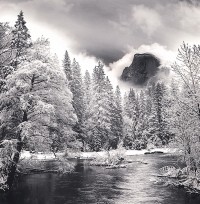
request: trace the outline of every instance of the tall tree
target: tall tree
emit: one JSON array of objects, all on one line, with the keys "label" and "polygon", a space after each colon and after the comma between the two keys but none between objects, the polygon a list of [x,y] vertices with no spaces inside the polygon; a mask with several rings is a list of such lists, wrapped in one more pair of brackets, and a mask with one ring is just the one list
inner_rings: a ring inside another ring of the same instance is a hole
[{"label": "tall tree", "polygon": [[110,115],[108,104],[109,104],[109,100],[107,91],[106,86],[108,82],[106,79],[103,67],[103,65],[100,61],[98,64],[99,65],[94,68],[93,73],[93,103],[94,105],[92,110],[91,125],[92,132],[91,133],[90,146],[92,150],[98,151],[103,148],[109,149],[109,138],[111,130],[111,123],[109,113]]},{"label": "tall tree", "polygon": [[71,61],[67,50],[66,49],[65,54],[63,62],[63,65],[64,71],[66,75],[69,85],[69,87],[71,87],[72,79],[73,79],[72,76]]},{"label": "tall tree", "polygon": [[73,77],[71,85],[71,90],[73,94],[73,106],[75,110],[76,114],[78,118],[78,121],[74,128],[75,132],[77,132],[77,139],[80,140],[83,144],[84,146],[84,142],[83,123],[83,119],[85,107],[84,98],[84,90],[82,78],[81,69],[79,64],[74,58],[72,65],[72,73]]},{"label": "tall tree", "polygon": [[115,137],[114,144],[114,148],[117,148],[117,145],[122,141],[123,137],[123,124],[122,105],[122,101],[121,92],[119,86],[117,86],[114,95],[114,103],[113,116],[111,129],[113,134]]},{"label": "tall tree", "polygon": [[84,77],[84,82],[83,80],[84,88],[84,104],[85,108],[83,118],[83,122],[84,140],[84,150],[89,149],[89,143],[91,135],[91,123],[92,125],[91,118],[93,113],[94,99],[93,91],[92,86],[92,80],[90,74],[88,70],[86,70]]},{"label": "tall tree", "polygon": [[143,149],[147,147],[147,130],[148,124],[147,115],[146,98],[147,98],[145,94],[144,90],[141,90],[138,98],[139,108],[139,112],[137,128],[137,139],[136,144],[137,142],[137,148],[139,149]]},{"label": "tall tree", "polygon": [[13,65],[14,69],[17,69],[18,63],[19,65],[21,61],[24,60],[27,50],[31,45],[31,36],[30,36],[28,28],[26,26],[26,22],[24,19],[24,15],[22,11],[21,10],[18,16],[17,20],[12,31],[12,36],[11,47],[13,50],[15,54],[15,57],[12,63],[12,67]]},{"label": "tall tree", "polygon": [[200,108],[200,71],[199,67],[200,61],[200,46],[198,45],[189,46],[188,44],[183,43],[178,51],[177,61],[172,65],[172,68],[176,75],[175,75],[177,79],[182,85],[181,89],[179,94],[177,94],[175,106],[177,110],[174,110],[175,122],[176,138],[180,145],[182,146],[186,163],[189,168],[197,169],[199,162],[199,157],[200,155],[199,150],[200,140],[199,136]]},{"label": "tall tree", "polygon": [[107,119],[107,124],[109,124],[107,127],[107,146],[103,147],[106,148],[108,150],[111,148],[116,149],[119,141],[119,138],[117,134],[117,121],[118,123],[116,116],[117,118],[117,113],[116,107],[117,109],[115,102],[115,98],[112,85],[107,75],[106,79],[105,90],[105,100],[104,107],[106,111],[104,113]]},{"label": "tall tree", "polygon": [[8,91],[1,94],[0,106],[1,110],[0,116],[0,131],[4,131],[5,133],[2,139],[2,148],[0,153],[6,152],[8,147],[12,149],[3,159],[7,161],[3,166],[5,174],[4,177],[6,179],[4,184],[9,188],[11,188],[22,148],[25,142],[25,141],[36,148],[41,148],[47,151],[51,149],[55,144],[55,139],[61,146],[65,145],[69,145],[72,140],[71,136],[73,132],[72,128],[76,121],[76,117],[72,105],[71,106],[72,95],[66,85],[66,79],[62,70],[50,54],[49,48],[46,40],[40,39],[35,42],[27,57],[29,60],[21,62],[18,68],[7,80]]},{"label": "tall tree", "polygon": [[157,123],[156,122],[157,128],[157,137],[161,140],[163,144],[166,144],[167,140],[168,139],[164,137],[167,137],[165,130],[165,125],[164,105],[163,101],[164,97],[164,85],[159,82],[156,85],[154,92],[154,102],[156,111]]},{"label": "tall tree", "polygon": [[147,98],[146,99],[147,122],[146,133],[148,141],[148,145],[152,145],[154,146],[161,145],[161,140],[159,136],[160,131],[159,129],[159,125],[158,118],[162,116],[160,115],[158,115],[161,108],[160,104],[158,104],[159,99],[158,101],[157,97],[161,96],[156,92],[156,83],[152,82],[154,83],[150,83],[147,88],[146,93]]},{"label": "tall tree", "polygon": [[137,137],[137,129],[139,113],[139,109],[138,98],[137,98],[134,90],[132,89],[130,89],[127,99],[125,102],[124,107],[125,105],[124,120],[124,145],[127,147],[131,148],[135,148],[135,144],[134,142]]}]

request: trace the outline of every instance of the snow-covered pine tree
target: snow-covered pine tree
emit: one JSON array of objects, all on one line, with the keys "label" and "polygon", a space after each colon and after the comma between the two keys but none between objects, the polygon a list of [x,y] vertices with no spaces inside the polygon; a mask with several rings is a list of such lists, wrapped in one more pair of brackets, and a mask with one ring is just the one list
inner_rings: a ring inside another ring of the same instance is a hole
[{"label": "snow-covered pine tree", "polygon": [[123,126],[123,146],[126,148],[131,148],[133,139],[132,138],[133,133],[132,122],[131,118],[129,116],[129,102],[127,93],[124,94],[123,103],[123,123],[124,121]]},{"label": "snow-covered pine tree", "polygon": [[74,129],[77,134],[77,139],[84,144],[83,124],[83,118],[85,109],[84,96],[84,88],[82,78],[81,69],[79,64],[74,58],[72,65],[71,64],[72,72],[72,77],[73,75],[71,86],[71,90],[73,94],[73,99],[72,103],[75,110],[75,112],[78,118],[78,121],[74,128]]},{"label": "snow-covered pine tree", "polygon": [[115,149],[121,140],[122,142],[123,136],[123,124],[122,105],[122,101],[121,92],[119,86],[117,86],[115,90],[114,97],[114,107],[112,120],[112,124],[111,129],[116,141],[114,144],[115,145],[114,147]]},{"label": "snow-covered pine tree", "polygon": [[169,140],[170,134],[168,128],[169,128],[167,122],[168,118],[167,111],[169,102],[168,101],[167,96],[166,98],[167,93],[167,89],[164,84],[163,82],[158,82],[156,85],[154,93],[154,102],[156,110],[157,116],[157,124],[158,132],[157,136],[158,136],[162,143],[163,144],[167,144]]},{"label": "snow-covered pine tree", "polygon": [[138,99],[139,105],[139,113],[137,129],[137,137],[138,145],[138,149],[141,149],[146,148],[147,144],[147,137],[146,133],[147,134],[146,130],[147,126],[147,118],[146,101],[146,95],[145,95],[143,90],[141,90],[138,98],[140,99]]},{"label": "snow-covered pine tree", "polygon": [[162,102],[163,96],[163,91],[160,83],[158,82],[156,85],[154,92],[154,102],[156,110],[157,116],[157,121],[158,131],[157,135],[160,139],[162,142],[163,136],[163,117],[162,112],[163,106]]},{"label": "snow-covered pine tree", "polygon": [[90,103],[92,94],[92,83],[90,74],[88,70],[86,70],[84,77],[84,89],[85,103],[86,104],[88,105]]},{"label": "snow-covered pine tree", "polygon": [[146,104],[147,122],[146,133],[148,141],[148,145],[152,145],[154,146],[162,143],[159,137],[158,136],[159,129],[158,128],[158,123],[157,119],[158,119],[157,115],[157,111],[155,103],[155,93],[156,85],[153,81],[152,83],[149,83],[146,90],[145,89],[146,97]]},{"label": "snow-covered pine tree", "polygon": [[67,49],[65,52],[63,63],[64,72],[65,72],[67,80],[68,80],[69,87],[71,87],[72,79],[73,79],[72,76],[71,62]]},{"label": "snow-covered pine tree", "polygon": [[29,31],[26,25],[26,21],[24,20],[24,16],[23,11],[20,11],[19,15],[12,31],[12,34],[11,47],[15,54],[15,56],[11,64],[15,70],[16,68],[17,70],[18,63],[19,65],[21,61],[25,59],[25,55],[27,51],[28,47],[29,49],[32,44],[31,41],[31,37],[29,33]]},{"label": "snow-covered pine tree", "polygon": [[108,104],[109,104],[108,99],[109,101],[108,95],[106,91],[106,79],[103,67],[103,63],[99,62],[97,67],[96,65],[93,71],[93,105],[91,121],[91,131],[90,144],[90,148],[95,151],[98,151],[103,148],[109,149],[109,145],[108,141],[111,128],[110,115]]},{"label": "snow-covered pine tree", "polygon": [[92,123],[91,122],[92,113],[94,104],[94,97],[92,87],[92,80],[90,74],[88,70],[86,70],[84,77],[83,83],[84,89],[84,104],[85,108],[83,116],[83,123],[84,141],[84,146],[83,148],[84,150],[89,149],[89,142],[90,140],[92,127],[91,126]]},{"label": "snow-covered pine tree", "polygon": [[177,82],[173,79],[172,79],[170,84],[167,96],[168,102],[168,107],[166,111],[167,111],[168,121],[168,128],[170,131],[170,135],[169,142],[175,142],[176,136],[175,138],[176,132],[176,121],[175,123],[177,116],[178,111],[179,113],[179,105],[180,91]]},{"label": "snow-covered pine tree", "polygon": [[111,148],[116,149],[119,141],[119,137],[118,139],[116,132],[117,134],[116,127],[116,112],[115,99],[113,89],[113,87],[107,75],[106,79],[105,92],[105,102],[104,107],[106,111],[105,113],[107,118],[107,124],[109,124],[109,126],[105,128],[107,128],[108,139],[107,137],[107,146],[103,147],[108,150]]},{"label": "snow-covered pine tree", "polygon": [[153,82],[148,85],[148,86],[146,90],[146,105],[147,123],[146,134],[148,139],[148,143],[150,146],[150,144],[158,146],[160,145],[167,144],[169,140],[171,134],[169,130],[169,115],[168,111],[169,107],[169,102],[167,93],[167,89],[163,82],[159,82],[155,83]]},{"label": "snow-covered pine tree", "polygon": [[137,129],[139,113],[139,109],[138,98],[137,98],[134,90],[132,89],[131,88],[128,95],[128,99],[124,105],[125,105],[124,120],[124,134],[125,132],[124,139],[124,145],[129,148],[136,148],[135,145],[134,141],[136,140],[137,136]]}]

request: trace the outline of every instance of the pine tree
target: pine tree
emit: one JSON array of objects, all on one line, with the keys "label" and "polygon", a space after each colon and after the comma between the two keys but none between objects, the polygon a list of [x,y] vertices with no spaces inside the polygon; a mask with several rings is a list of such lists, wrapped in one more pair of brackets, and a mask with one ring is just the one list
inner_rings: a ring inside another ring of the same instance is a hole
[{"label": "pine tree", "polygon": [[158,82],[156,85],[155,91],[154,94],[154,101],[156,109],[157,115],[157,119],[158,131],[158,135],[157,135],[162,141],[163,135],[163,123],[162,110],[163,106],[162,108],[163,91],[160,83]]},{"label": "pine tree", "polygon": [[167,113],[166,108],[167,108],[169,103],[166,97],[166,88],[164,84],[165,83],[159,82],[156,84],[154,96],[154,101],[156,109],[157,117],[158,133],[157,137],[158,136],[162,142],[162,144],[167,144],[169,139],[169,134],[170,134],[167,127]]},{"label": "pine tree", "polygon": [[132,123],[131,117],[130,119],[129,115],[129,99],[127,93],[124,94],[123,103],[123,123],[124,121],[123,126],[123,146],[125,146],[125,148],[131,148],[132,146],[133,137],[132,139],[133,132]]},{"label": "pine tree", "polygon": [[105,73],[104,72],[103,65],[100,61],[98,65],[98,66],[95,67],[93,71],[93,105],[91,121],[91,129],[92,129],[90,141],[90,146],[92,150],[98,151],[103,148],[109,149],[109,138],[111,130],[111,126],[109,106],[109,99],[106,87],[107,82],[106,81]]},{"label": "pine tree", "polygon": [[117,148],[117,146],[122,139],[123,137],[123,125],[122,104],[122,99],[120,90],[119,86],[117,86],[115,91],[114,98],[114,105],[113,116],[112,125],[111,129],[115,138],[115,144],[114,148]]},{"label": "pine tree", "polygon": [[160,138],[158,137],[159,133],[159,128],[157,112],[156,103],[157,103],[155,97],[156,84],[154,83],[152,83],[148,85],[146,92],[147,100],[146,98],[146,103],[147,119],[146,136],[147,134],[148,145],[159,145],[161,142]]},{"label": "pine tree", "polygon": [[140,93],[138,101],[139,103],[139,113],[137,129],[137,133],[138,147],[139,149],[143,149],[146,148],[147,144],[147,133],[146,129],[148,125],[147,122],[147,118],[146,101],[146,97],[143,90],[141,90]]},{"label": "pine tree", "polygon": [[71,85],[71,90],[73,94],[73,106],[75,110],[75,112],[78,118],[78,121],[74,128],[75,132],[77,132],[78,133],[77,138],[79,140],[84,144],[84,140],[83,127],[83,119],[85,107],[84,106],[84,90],[83,83],[82,79],[81,70],[79,63],[74,59],[72,65],[72,73],[73,77]]},{"label": "pine tree", "polygon": [[71,61],[67,50],[66,50],[63,62],[63,65],[64,71],[66,75],[69,85],[69,87],[71,87],[72,79],[73,79],[72,76]]},{"label": "pine tree", "polygon": [[92,112],[94,104],[94,99],[92,87],[92,80],[89,72],[86,70],[84,77],[84,106],[85,108],[83,116],[83,122],[84,140],[84,150],[87,149],[89,149],[88,145],[89,145],[90,138],[91,132],[91,122]]},{"label": "pine tree", "polygon": [[154,145],[160,145],[167,144],[169,140],[171,134],[169,130],[169,113],[168,115],[169,107],[169,102],[167,94],[167,90],[163,82],[160,82],[156,83],[152,83],[147,87],[146,94],[147,96],[146,107],[147,121],[148,119],[146,131],[149,145],[151,143]]},{"label": "pine tree", "polygon": [[12,31],[12,36],[11,47],[14,51],[15,53],[15,57],[12,63],[12,67],[13,65],[14,69],[17,69],[18,64],[25,58],[25,54],[26,54],[28,47],[29,49],[32,44],[31,41],[31,37],[29,33],[28,29],[26,26],[26,22],[24,19],[24,15],[22,11],[19,12],[18,18],[14,26],[15,27]]},{"label": "pine tree", "polygon": [[126,103],[123,105],[125,105],[124,120],[124,145],[129,148],[136,148],[134,140],[135,141],[137,138],[137,129],[139,113],[139,107],[138,100],[136,96],[135,91],[132,89],[130,89]]},{"label": "pine tree", "polygon": [[106,79],[105,92],[105,102],[104,107],[106,111],[105,113],[107,120],[107,125],[108,123],[107,130],[107,134],[108,136],[107,141],[107,145],[106,149],[108,150],[111,148],[116,149],[119,141],[119,138],[117,137],[116,130],[116,117],[115,113],[116,113],[115,99],[112,85],[107,75]]}]

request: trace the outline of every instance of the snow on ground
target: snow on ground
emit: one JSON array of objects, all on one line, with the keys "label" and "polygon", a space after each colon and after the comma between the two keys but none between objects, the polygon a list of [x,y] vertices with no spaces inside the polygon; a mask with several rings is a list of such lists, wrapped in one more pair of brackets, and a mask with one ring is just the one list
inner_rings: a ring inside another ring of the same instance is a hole
[{"label": "snow on ground", "polygon": [[[55,157],[53,153],[45,153],[41,152],[35,153],[31,153],[28,151],[22,151],[20,158],[21,159],[29,159],[44,160],[50,160],[55,159]],[[62,156],[65,154],[63,153],[56,153],[56,156]]]},{"label": "snow on ground", "polygon": [[[177,152],[178,150],[175,148],[154,148],[156,149],[146,150],[124,150],[124,154],[127,156],[142,155],[146,153],[147,152],[154,152],[159,151],[165,153],[170,153],[172,154]],[[23,151],[20,158],[23,159],[28,159],[45,160],[50,160],[55,159],[55,157],[53,153],[44,153],[40,152],[36,153],[31,153],[28,151]],[[105,151],[101,151],[103,152],[83,152],[75,154],[71,157],[79,157],[84,159],[91,158],[103,157],[107,155],[107,152]],[[65,153],[56,153],[57,156],[64,156]],[[112,150],[113,152],[117,150]]]}]

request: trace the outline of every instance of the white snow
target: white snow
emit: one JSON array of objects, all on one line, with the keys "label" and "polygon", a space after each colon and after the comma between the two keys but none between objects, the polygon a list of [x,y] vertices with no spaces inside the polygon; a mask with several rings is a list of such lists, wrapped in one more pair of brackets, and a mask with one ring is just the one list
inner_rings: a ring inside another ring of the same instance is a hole
[{"label": "white snow", "polygon": [[[21,159],[29,159],[44,160],[50,160],[55,159],[55,157],[53,153],[45,153],[41,152],[35,153],[31,153],[28,151],[22,151],[20,158]],[[63,153],[56,153],[56,156],[62,156],[65,154]]]},{"label": "white snow", "polygon": [[125,153],[125,155],[130,156],[138,155],[142,155],[146,152],[149,152],[146,150],[127,150]]},{"label": "white snow", "polygon": [[[28,151],[23,151],[20,158],[23,159],[28,159],[45,160],[50,160],[55,159],[55,157],[53,153],[44,153],[40,152],[36,153],[31,153]],[[172,154],[177,152],[178,150],[175,148],[154,148],[156,149],[146,150],[124,150],[125,155],[127,156],[142,155],[147,152],[151,152],[160,151],[164,153],[170,153]],[[107,153],[106,151],[102,151],[100,152],[82,152],[76,155],[80,156],[79,157],[84,159],[91,158],[103,157],[107,155]],[[56,153],[57,156],[64,156],[65,153]],[[118,151],[116,150],[111,150],[114,151]]]}]

